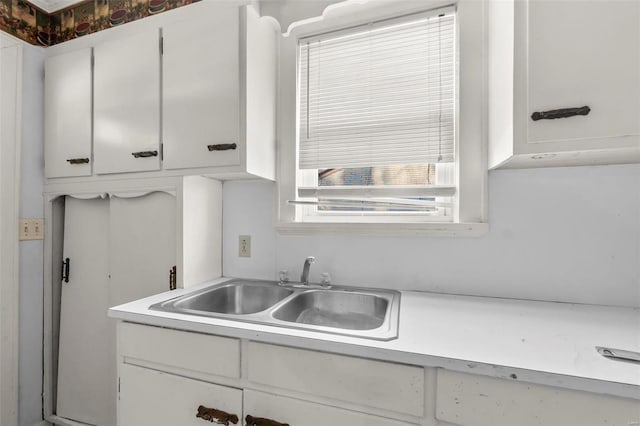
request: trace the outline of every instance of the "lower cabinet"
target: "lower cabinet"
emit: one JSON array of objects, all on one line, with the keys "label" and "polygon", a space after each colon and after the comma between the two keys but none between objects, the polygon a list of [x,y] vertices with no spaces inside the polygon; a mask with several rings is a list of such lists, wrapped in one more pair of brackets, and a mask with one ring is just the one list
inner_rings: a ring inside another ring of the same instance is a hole
[{"label": "lower cabinet", "polygon": [[[281,424],[287,424],[291,426],[326,426],[330,425],[369,426],[401,426],[410,424],[381,417],[300,400],[256,391],[244,390],[244,407],[246,415],[253,418],[266,419],[276,422],[266,426],[277,426]],[[254,426],[250,422],[246,422],[248,426]],[[262,424],[256,424],[256,426],[262,426]]]},{"label": "lower cabinet", "polygon": [[436,419],[458,426],[491,426],[506,425],[529,426],[627,426],[640,424],[640,401],[612,396],[520,382],[456,372],[439,369],[437,376],[436,401]]},{"label": "lower cabinet", "polygon": [[[119,365],[118,426],[192,426],[211,424],[258,426],[414,426],[422,422],[424,407],[424,369],[419,367],[251,342],[236,339],[121,322],[118,327],[118,359]],[[411,410],[421,414],[413,415],[406,412],[407,399]],[[288,363],[291,367],[289,374],[283,374]],[[404,394],[404,398],[390,395],[394,393]]]},{"label": "lower cabinet", "polygon": [[198,426],[210,422],[224,424],[236,424],[242,416],[242,390],[186,378],[160,371],[123,364],[120,367],[119,380],[120,398],[118,416],[118,426]]}]

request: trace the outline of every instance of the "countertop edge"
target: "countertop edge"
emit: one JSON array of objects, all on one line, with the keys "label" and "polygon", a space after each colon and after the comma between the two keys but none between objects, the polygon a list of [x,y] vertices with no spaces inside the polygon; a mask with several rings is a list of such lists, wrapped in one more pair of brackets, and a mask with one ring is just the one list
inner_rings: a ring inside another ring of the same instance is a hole
[{"label": "countertop edge", "polygon": [[124,321],[194,332],[230,337],[299,348],[392,362],[435,368],[443,368],[464,373],[475,374],[508,380],[544,385],[634,399],[640,399],[640,386],[609,381],[520,368],[482,363],[475,361],[442,357],[428,354],[407,352],[395,349],[380,348],[341,342],[335,342],[319,338],[305,337],[250,329],[242,326],[234,327],[171,318],[150,314],[142,314],[116,308],[109,309],[109,317]]}]

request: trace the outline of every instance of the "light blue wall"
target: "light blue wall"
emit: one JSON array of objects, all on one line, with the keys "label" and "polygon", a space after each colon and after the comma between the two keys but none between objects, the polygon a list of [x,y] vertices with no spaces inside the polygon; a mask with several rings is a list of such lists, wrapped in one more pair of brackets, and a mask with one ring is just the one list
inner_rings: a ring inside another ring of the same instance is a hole
[{"label": "light blue wall", "polygon": [[[22,241],[19,246],[20,251],[19,336],[19,426],[32,426],[42,420],[42,351],[43,329],[43,241]],[[23,108],[20,218],[40,218],[44,217],[43,190],[43,173],[44,105],[43,101],[44,85],[44,51],[40,48],[24,45],[23,52]]]}]

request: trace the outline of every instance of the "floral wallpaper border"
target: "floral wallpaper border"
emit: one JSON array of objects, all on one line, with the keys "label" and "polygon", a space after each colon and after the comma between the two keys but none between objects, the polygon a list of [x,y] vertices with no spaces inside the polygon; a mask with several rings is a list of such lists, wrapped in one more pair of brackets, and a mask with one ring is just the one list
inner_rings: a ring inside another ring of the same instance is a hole
[{"label": "floral wallpaper border", "polygon": [[50,14],[44,11],[25,0],[0,0],[0,30],[13,35],[31,44],[47,47],[89,34],[137,20],[152,15],[187,5],[201,0],[87,0]]}]

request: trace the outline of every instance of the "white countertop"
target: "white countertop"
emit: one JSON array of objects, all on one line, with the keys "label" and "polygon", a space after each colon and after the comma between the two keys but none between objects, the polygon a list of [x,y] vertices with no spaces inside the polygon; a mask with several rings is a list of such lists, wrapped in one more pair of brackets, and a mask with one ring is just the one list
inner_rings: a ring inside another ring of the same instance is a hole
[{"label": "white countertop", "polygon": [[193,287],[164,293],[109,309],[109,316],[122,320],[152,325],[227,336],[403,363],[444,368],[477,374],[596,392],[640,399],[640,364],[606,359],[596,351],[595,345],[640,352],[640,309],[462,296],[415,292],[402,292],[399,325],[399,338],[389,341],[379,341],[346,336],[205,317],[149,310],[148,306],[230,279],[224,278]]}]

